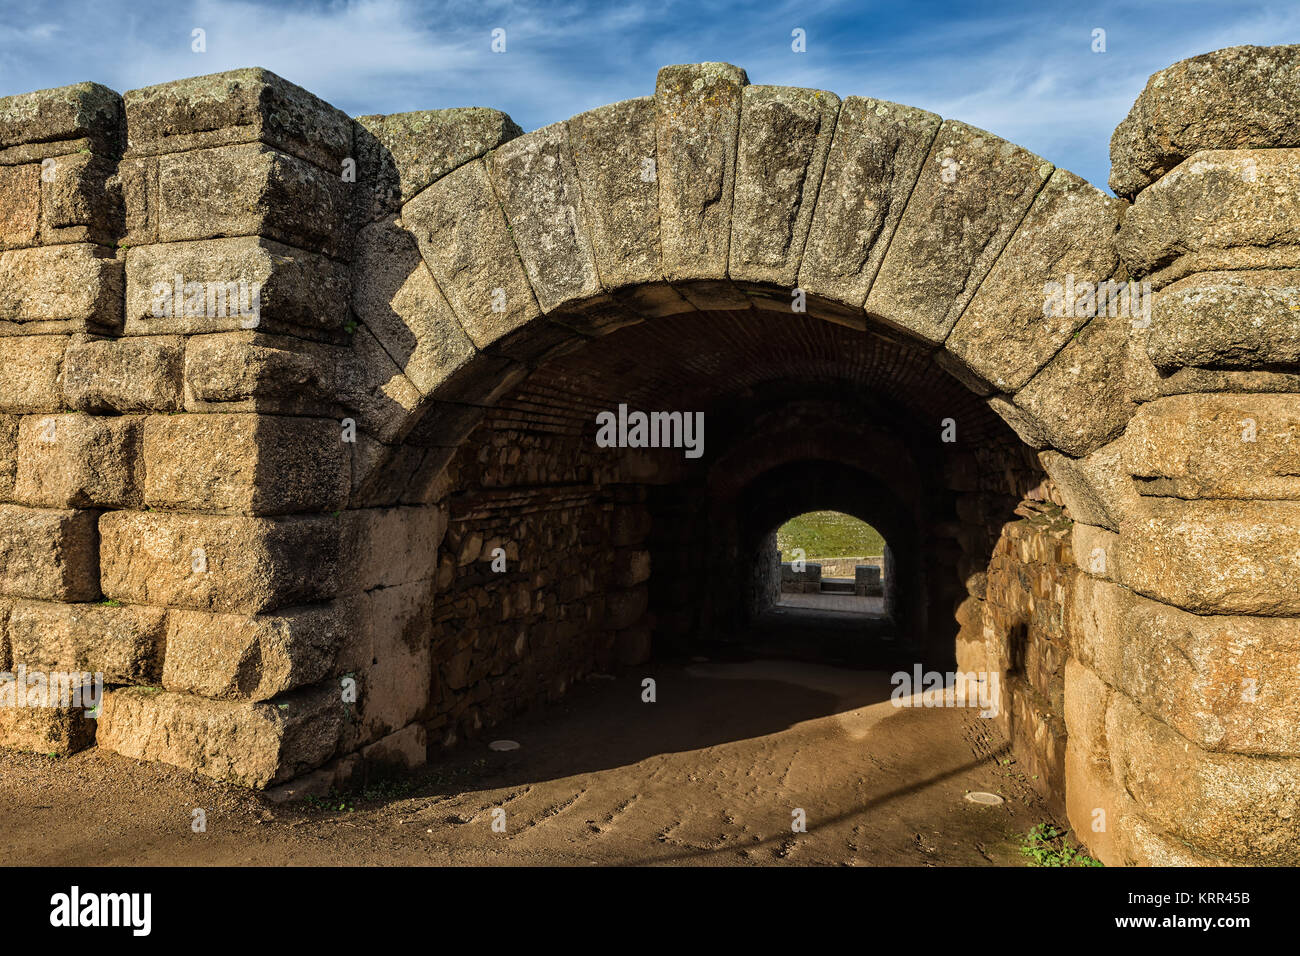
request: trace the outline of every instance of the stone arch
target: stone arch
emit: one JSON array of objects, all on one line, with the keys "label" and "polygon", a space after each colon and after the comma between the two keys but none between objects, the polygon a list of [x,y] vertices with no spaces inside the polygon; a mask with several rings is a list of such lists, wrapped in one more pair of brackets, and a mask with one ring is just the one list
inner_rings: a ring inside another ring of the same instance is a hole
[{"label": "stone arch", "polygon": [[[396,489],[442,490],[437,475],[491,404],[548,360],[634,322],[740,310],[790,315],[794,289],[803,290],[808,316],[918,349],[1007,423],[1038,456],[1075,524],[1066,538],[1083,572],[1077,580],[1039,563],[1076,640],[1119,642],[1138,592],[1197,611],[1255,609],[1165,590],[1138,540],[1178,537],[1136,492],[1125,427],[1145,403],[1139,435],[1151,435],[1150,403],[1171,390],[1152,360],[1170,368],[1188,360],[1190,338],[1165,345],[1123,315],[1043,317],[1046,286],[1053,282],[1097,283],[1143,276],[1171,259],[1158,238],[1159,196],[1121,232],[1128,206],[1030,153],[966,125],[894,104],[805,90],[749,86],[743,72],[725,64],[662,70],[654,96],[607,106],[533,133],[484,144],[476,155],[405,200],[391,221],[363,228],[360,239],[401,234],[415,284],[436,306],[394,310],[415,354],[438,355],[443,362],[415,388],[407,353],[386,340],[378,365],[359,374],[367,393],[406,396],[377,403],[379,444],[367,469],[387,483],[362,478],[360,503],[392,503]],[[1154,753],[1176,750],[1138,711],[1170,719],[1168,706],[1133,703],[1131,679],[1081,648],[1066,666],[1066,715],[1054,716],[1059,732],[1069,723],[1072,755],[1067,761],[1063,732],[1046,751],[1024,745],[1074,824],[1086,828],[1103,807],[1116,835],[1088,839],[1107,862],[1215,859],[1169,833],[1190,834],[1201,849],[1215,843],[1203,826],[1184,827],[1152,793],[1138,810],[1096,767],[1131,776],[1142,759],[1107,735],[1111,727],[1143,727]],[[967,566],[973,594],[960,612],[959,666],[997,668],[1030,637],[1032,599],[1015,595],[1012,554],[1049,548],[1060,527],[1051,524],[998,541],[989,570]],[[382,339],[362,297],[355,317]],[[1164,611],[1143,605],[1143,612],[1164,623]]]},{"label": "stone arch", "polygon": [[[372,334],[357,338],[358,389],[371,403],[361,427],[379,443],[356,484],[367,487],[376,473],[389,474],[406,435],[428,447],[455,447],[484,405],[548,356],[633,322],[697,310],[760,309],[790,313],[794,294],[806,295],[808,313],[873,334],[900,335],[932,353],[935,361],[984,399],[1031,445],[1082,458],[1120,432],[1135,408],[1132,393],[1150,363],[1133,351],[1123,317],[1044,319],[1044,284],[1055,281],[1102,282],[1118,272],[1113,240],[1124,205],[1038,157],[975,128],[896,104],[794,88],[750,87],[743,71],[722,63],[661,70],[655,96],[614,104],[500,143],[488,139],[475,155],[402,202],[399,215],[361,228],[355,276],[355,318]],[[438,455],[413,464],[418,485],[430,486]],[[378,142],[401,142],[376,122]]]},{"label": "stone arch", "polygon": [[[91,83],[0,100],[0,665],[102,669],[111,688],[97,727],[67,707],[36,716],[0,712],[0,742],[47,751],[98,745],[132,757],[163,760],[252,787],[330,785],[371,764],[426,759],[424,706],[461,665],[460,653],[437,643],[424,613],[445,583],[491,544],[445,499],[472,454],[505,452],[469,439],[486,418],[555,399],[556,374],[581,379],[583,357],[618,360],[617,374],[634,379],[638,348],[723,335],[738,348],[681,360],[693,373],[726,375],[732,401],[780,377],[769,354],[752,377],[739,347],[778,337],[801,364],[799,388],[837,352],[841,372],[911,400],[912,420],[933,431],[951,407],[961,442],[941,468],[944,497],[930,526],[958,580],[958,661],[998,669],[1013,626],[1065,677],[1049,687],[1069,749],[1025,750],[1062,789],[1069,821],[1106,862],[1296,862],[1300,705],[1293,678],[1300,596],[1296,309],[1297,47],[1239,47],[1189,59],[1155,75],[1112,140],[1114,200],[1031,154],[963,124],[878,100],[748,84],[742,70],[720,63],[665,68],[653,96],[610,105],[526,135],[494,109],[447,110],[355,119],[262,69],[241,70],[118,94]],[[565,583],[592,598],[592,659],[644,659],[649,506],[682,516],[682,501],[652,501],[675,477],[637,459],[625,474],[602,474],[576,514],[610,540],[609,568]],[[1109,314],[1043,321],[1046,285],[1139,279],[1155,290],[1149,327]],[[154,311],[153,288],[179,274],[205,285],[251,280],[261,289],[259,317]],[[999,416],[1034,453],[1030,467],[1007,451]],[[802,455],[832,446],[829,436],[808,428]],[[342,678],[362,688],[356,707],[339,700]],[[737,432],[735,460],[762,457]],[[1019,500],[1020,522],[1003,521],[1008,498]]]},{"label": "stone arch", "polygon": [[[479,149],[360,228],[354,274],[354,384],[364,437],[354,460],[352,507],[432,504],[450,487],[442,472],[492,406],[550,361],[629,326],[685,316],[741,313],[810,317],[911,354],[957,385],[969,404],[930,403],[929,428],[989,434],[989,411],[1006,423],[1060,484],[1067,498],[1113,514],[1126,490],[1097,452],[1123,430],[1152,369],[1123,315],[1044,317],[1045,288],[1052,282],[1098,283],[1124,276],[1113,243],[1125,205],[1039,157],[975,128],[896,104],[811,90],[749,86],[743,71],[723,63],[663,69],[654,96],[612,104],[540,130],[504,139],[495,125]],[[971,528],[923,568],[914,533],[902,536],[900,621],[938,659],[953,660],[952,622],[946,612],[925,607],[937,580],[959,570],[972,594],[962,632],[983,633],[981,581],[993,544]],[[379,155],[390,154],[401,181],[404,163],[422,154],[389,127],[406,123],[401,117],[369,123]],[[728,618],[736,609],[706,598],[701,616],[663,629],[685,633]],[[900,374],[893,387],[917,397],[926,387]],[[799,439],[813,456],[826,453],[807,432]],[[620,619],[642,647],[644,627]],[[986,491],[971,487],[961,499],[981,503]],[[472,538],[450,542],[456,552],[474,545]],[[966,660],[981,665],[994,648]]]}]

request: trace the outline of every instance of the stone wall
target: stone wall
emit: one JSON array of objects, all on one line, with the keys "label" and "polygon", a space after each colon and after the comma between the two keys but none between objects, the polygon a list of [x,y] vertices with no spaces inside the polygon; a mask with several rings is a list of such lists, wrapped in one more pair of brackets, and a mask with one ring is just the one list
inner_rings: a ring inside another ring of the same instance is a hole
[{"label": "stone wall", "polygon": [[801,570],[796,570],[791,562],[780,562],[780,590],[789,593],[819,593],[821,589],[822,567],[821,563],[811,562],[806,562]]},{"label": "stone wall", "polygon": [[987,569],[982,599],[972,597],[959,613],[963,625],[958,638],[958,670],[999,675],[1000,701],[997,722],[1010,741],[1025,774],[1064,820],[1066,787],[1065,667],[1073,652],[1071,620],[1067,612],[1078,572],[1071,548],[1072,523],[1058,505],[1037,502],[1027,517],[1005,524]]},{"label": "stone wall", "polygon": [[432,692],[422,722],[448,746],[519,712],[557,699],[579,679],[648,659],[650,629],[646,614],[649,555],[643,546],[646,525],[638,517],[645,491],[633,485],[595,485],[603,465],[587,436],[548,436],[538,430],[545,419],[517,407],[490,414],[448,466],[450,521],[438,565],[437,594],[433,601]]},{"label": "stone wall", "polygon": [[[776,531],[773,531],[761,544],[759,550],[759,559],[754,564],[752,590],[757,597],[755,603],[760,612],[776,604],[785,586],[785,569],[777,543]],[[764,553],[770,556],[767,561],[761,560]]]},{"label": "stone wall", "polygon": [[[98,723],[98,745],[132,756],[165,760],[255,787],[283,781],[340,753],[355,753],[407,728],[427,695],[386,650],[419,642],[412,610],[426,600],[445,517],[437,507],[360,510],[353,464],[365,447],[349,439],[347,421],[374,399],[352,388],[351,362],[368,346],[352,333],[350,306],[354,220],[341,169],[354,153],[354,121],[266,71],[247,70],[118,95],[93,83],[4,100],[4,245],[0,399],[6,432],[0,565],[8,620],[4,662],[40,669],[101,671],[110,687]],[[4,712],[25,727],[3,735],[10,744],[67,752],[92,739],[71,712]],[[423,755],[419,732],[378,747]],[[362,688],[355,706],[342,699],[345,674]]]},{"label": "stone wall", "polygon": [[[1158,372],[1139,390],[1142,405],[1117,441],[1073,462],[1044,460],[1061,483],[1076,520],[1072,547],[1081,570],[1072,603],[1075,654],[1066,666],[1067,800],[1071,824],[1106,862],[1274,864],[1300,862],[1300,721],[1296,686],[1300,528],[1297,308],[1295,208],[1286,198],[1300,166],[1295,114],[1295,47],[1240,47],[1182,61],[1153,77],[1112,140],[1112,188],[1132,203],[1115,242],[1129,275],[1154,289],[1151,317],[1139,340]],[[1088,474],[1108,476],[1082,491],[1079,480]]]}]

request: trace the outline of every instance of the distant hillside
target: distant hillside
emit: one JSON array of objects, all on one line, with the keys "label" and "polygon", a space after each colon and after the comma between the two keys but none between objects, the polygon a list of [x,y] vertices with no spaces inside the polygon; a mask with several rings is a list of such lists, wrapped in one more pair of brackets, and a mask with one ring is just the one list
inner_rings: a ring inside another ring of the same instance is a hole
[{"label": "distant hillside", "polygon": [[820,558],[879,556],[883,551],[884,540],[878,531],[868,524],[843,513],[828,511],[806,513],[790,520],[778,529],[777,538],[783,561],[790,561],[793,548],[803,548],[809,561]]}]

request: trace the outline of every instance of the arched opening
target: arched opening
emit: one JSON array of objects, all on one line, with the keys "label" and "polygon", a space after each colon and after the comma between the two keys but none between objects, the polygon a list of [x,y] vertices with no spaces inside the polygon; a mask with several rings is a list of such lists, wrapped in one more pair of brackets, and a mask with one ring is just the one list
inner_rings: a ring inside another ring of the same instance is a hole
[{"label": "arched opening", "polygon": [[832,510],[804,512],[786,520],[761,537],[757,548],[743,558],[752,565],[748,648],[756,654],[839,664],[881,665],[898,650],[896,629],[891,618],[894,577],[891,567],[888,580],[881,573],[892,560],[881,534],[875,528],[847,513]]},{"label": "arched opening", "polygon": [[[661,317],[606,311],[614,331],[574,339],[560,317],[510,341],[514,354],[535,356],[500,382],[493,401],[453,406],[478,420],[453,447],[429,444],[409,486],[445,503],[448,519],[434,592],[428,704],[420,714],[435,760],[464,758],[444,748],[504,735],[535,743],[552,715],[591,706],[603,687],[631,698],[619,727],[567,741],[573,759],[542,774],[609,773],[649,760],[686,768],[690,752],[744,764],[757,744],[805,727],[826,766],[886,767],[897,785],[881,799],[919,800],[930,812],[957,813],[963,791],[996,788],[993,757],[1009,753],[1009,731],[1034,748],[1055,712],[1039,706],[1061,685],[1061,661],[1015,687],[1021,706],[981,707],[975,693],[959,708],[924,708],[917,678],[937,673],[948,688],[1003,668],[1001,636],[988,614],[1023,571],[1004,533],[1023,501],[1040,493],[1045,479],[1036,455],[970,387],[937,362],[933,349],[874,323],[864,329],[829,320],[815,307],[808,313],[759,309],[692,309]],[[816,511],[834,511],[867,522],[888,545],[889,566],[877,613],[848,615],[768,606],[777,529],[794,517]],[[1031,765],[1046,789],[1059,785],[1060,734],[1047,757]],[[415,441],[448,421],[446,407],[437,402],[412,432]],[[672,707],[634,710],[647,677]],[[851,757],[836,750],[840,727],[866,727]],[[654,433],[654,412],[679,416]],[[990,570],[1001,559],[998,582],[989,595]],[[899,747],[916,758],[896,764]]]},{"label": "arched opening", "polygon": [[887,593],[893,589],[892,558],[883,536],[867,522],[841,511],[814,511],[797,514],[769,533],[753,560],[760,580],[765,586],[756,597],[755,613],[763,613],[774,606],[795,607],[880,618],[886,617]]},{"label": "arched opening", "polygon": [[[866,332],[812,315],[751,309],[692,311],[645,320],[629,311],[614,331],[553,351],[509,385],[449,457],[439,484],[450,510],[435,596],[432,695],[424,717],[442,740],[452,743],[530,705],[557,698],[576,681],[623,664],[749,655],[894,670],[914,665],[951,671],[963,643],[983,648],[982,628],[963,625],[963,606],[983,599],[984,574],[1004,524],[1043,477],[1035,457],[979,397],[936,363],[928,349],[882,329]],[[861,578],[879,582],[871,612],[831,621],[813,609],[778,606],[775,531],[793,516],[828,510],[869,522],[881,545],[869,557],[888,572]]]},{"label": "arched opening", "polygon": [[[1082,502],[1095,483],[1074,461],[1105,445],[1133,412],[1125,377],[1128,327],[1122,319],[1043,323],[1043,287],[1063,272],[1106,278],[1117,265],[1111,241],[1120,208],[1067,172],[979,130],[898,105],[813,91],[749,87],[742,71],[721,63],[662,70],[654,97],[612,105],[499,145],[495,143],[402,203],[400,219],[376,221],[359,236],[364,263],[352,301],[367,330],[353,350],[363,359],[355,389],[372,440],[353,457],[353,500],[365,508],[412,502],[448,519],[433,590],[428,703],[418,715],[432,745],[453,743],[614,668],[742,655],[764,645],[754,610],[765,572],[753,562],[774,528],[802,511],[834,509],[866,519],[889,541],[893,584],[877,659],[851,661],[830,642],[794,640],[781,650],[863,667],[990,673],[1005,667],[1005,620],[1032,614],[1031,641],[1063,639],[1064,596],[1073,557],[1050,536],[1063,499],[1043,472],[1051,460]],[[1031,730],[1059,717],[1064,658],[1050,653],[1035,685]],[[1050,505],[1042,526],[1007,537],[1028,499]]]}]

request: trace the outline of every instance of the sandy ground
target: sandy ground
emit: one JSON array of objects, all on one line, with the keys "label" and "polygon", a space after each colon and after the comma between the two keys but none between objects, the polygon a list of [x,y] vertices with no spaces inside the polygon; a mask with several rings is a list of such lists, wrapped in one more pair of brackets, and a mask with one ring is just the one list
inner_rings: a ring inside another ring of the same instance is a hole
[{"label": "sandy ground", "polygon": [[[657,681],[657,702],[641,702],[641,674],[594,679],[575,688],[566,701],[493,730],[489,736],[463,745],[418,774],[331,801],[272,805],[258,796],[160,765],[146,765],[92,749],[67,759],[0,751],[0,864],[316,865],[333,864],[1023,865],[1017,849],[1024,834],[1049,814],[1007,754],[992,725],[967,709],[894,708],[886,674],[772,659],[646,668]],[[971,790],[993,791],[1007,798],[1002,806],[981,807],[963,799]],[[490,739],[518,740],[518,751],[489,751]],[[206,811],[207,832],[191,830],[195,807]],[[792,812],[806,813],[807,833],[791,832]],[[493,809],[505,810],[505,833],[493,831]]]},{"label": "sandy ground", "polygon": [[822,592],[820,593],[782,593],[776,607],[790,608],[823,609],[863,614],[882,615],[884,611],[884,597]]}]

